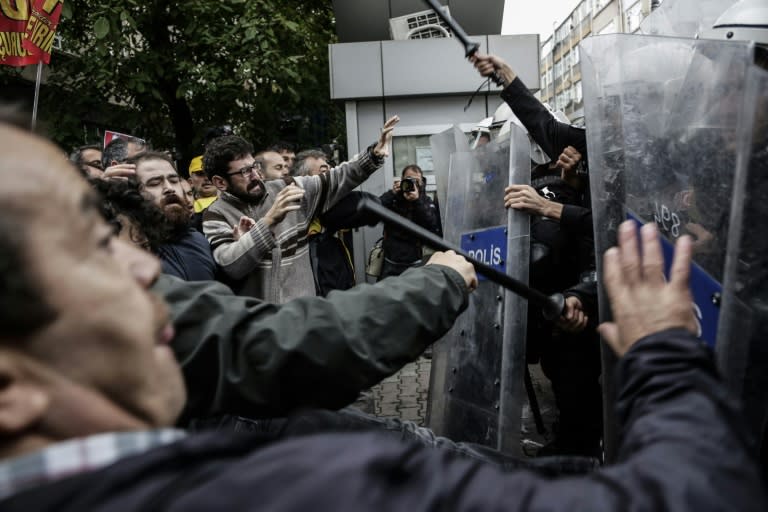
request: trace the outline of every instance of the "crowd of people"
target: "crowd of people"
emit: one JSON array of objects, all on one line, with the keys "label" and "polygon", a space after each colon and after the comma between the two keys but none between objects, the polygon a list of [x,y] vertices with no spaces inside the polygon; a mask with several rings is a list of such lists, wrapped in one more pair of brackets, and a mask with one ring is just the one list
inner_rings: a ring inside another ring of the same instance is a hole
[{"label": "crowd of people", "polygon": [[[382,272],[376,284],[356,283],[349,230],[378,222],[356,207],[363,198],[375,201],[441,237],[440,207],[428,194],[423,170],[414,164],[404,166],[392,189],[377,197],[353,190],[385,164],[398,116],[386,121],[376,142],[338,166],[319,148],[299,151],[284,142],[261,150],[225,125],[206,132],[200,153],[182,173],[168,152],[154,150],[138,138],[116,138],[103,148],[93,144],[74,150],[68,163],[53,144],[15,125],[12,114],[0,111],[0,199],[0,510],[413,510],[765,510],[768,502],[753,451],[738,412],[720,380],[710,349],[699,341],[689,286],[692,240],[686,235],[679,238],[667,280],[657,226],[626,222],[618,229],[618,244],[603,255],[595,255],[585,130],[558,121],[529,91],[509,65],[497,56],[476,54],[470,59],[482,76],[494,75],[505,85],[501,96],[551,162],[532,166],[531,185],[512,185],[499,192],[499,205],[531,214],[531,285],[547,294],[564,294],[563,316],[552,322],[529,310],[527,362],[540,362],[553,387],[559,413],[556,439],[531,460],[443,437],[411,422],[382,418],[349,407],[361,393],[414,360],[451,328],[479,284],[473,266],[455,252],[431,252],[420,240],[394,226],[384,227]],[[615,464],[595,468],[601,447],[602,417],[601,380],[615,379],[621,435]],[[598,324],[596,256],[603,257],[603,280],[614,321]],[[616,376],[600,372],[600,336],[619,358]]]}]

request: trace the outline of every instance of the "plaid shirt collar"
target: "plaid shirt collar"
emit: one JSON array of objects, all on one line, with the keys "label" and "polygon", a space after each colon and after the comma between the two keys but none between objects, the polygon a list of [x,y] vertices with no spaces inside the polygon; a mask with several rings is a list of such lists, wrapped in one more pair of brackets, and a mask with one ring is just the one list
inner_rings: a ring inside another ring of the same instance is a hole
[{"label": "plaid shirt collar", "polygon": [[185,431],[171,429],[160,430],[106,433],[54,444],[39,451],[0,462],[0,500],[27,489],[64,478],[106,467],[124,458],[142,453],[154,448],[172,443],[185,437]]}]

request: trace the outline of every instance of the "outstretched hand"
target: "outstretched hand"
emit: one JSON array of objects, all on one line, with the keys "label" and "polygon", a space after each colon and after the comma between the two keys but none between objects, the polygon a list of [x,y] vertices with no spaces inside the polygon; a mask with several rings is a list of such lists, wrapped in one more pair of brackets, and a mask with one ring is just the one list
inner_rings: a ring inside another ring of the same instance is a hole
[{"label": "outstretched hand", "polygon": [[249,232],[252,227],[257,223],[251,218],[246,216],[241,216],[238,224],[233,229],[233,237],[235,241],[239,240],[242,236]]},{"label": "outstretched hand", "polygon": [[391,141],[393,136],[393,131],[395,126],[400,120],[399,116],[395,115],[388,119],[383,127],[378,141],[373,150],[374,154],[379,157],[385,157],[389,156],[390,152]]},{"label": "outstretched hand", "polygon": [[115,178],[124,179],[134,177],[136,176],[136,168],[135,164],[115,164],[107,167],[104,172],[102,176],[103,179],[117,179]]},{"label": "outstretched hand", "polygon": [[683,236],[677,242],[669,282],[665,280],[663,271],[664,263],[656,224],[646,224],[641,228],[642,250],[638,246],[635,223],[627,220],[620,226],[618,236],[619,246],[609,249],[604,255],[604,283],[615,321],[601,324],[597,329],[618,356],[622,356],[640,339],[653,333],[672,328],[684,328],[695,334],[698,329],[692,306],[692,299],[689,287],[689,278],[692,249],[690,236]]},{"label": "outstretched hand", "polygon": [[288,185],[278,193],[273,204],[264,217],[265,222],[270,226],[277,224],[283,221],[288,212],[295,211],[301,208],[301,200],[305,194],[304,190],[295,185]]},{"label": "outstretched hand", "polygon": [[453,251],[449,251],[443,252],[435,252],[430,258],[426,265],[437,264],[449,267],[457,271],[463,278],[470,292],[474,291],[478,285],[478,279],[473,265],[466,260],[463,256],[457,254]]}]

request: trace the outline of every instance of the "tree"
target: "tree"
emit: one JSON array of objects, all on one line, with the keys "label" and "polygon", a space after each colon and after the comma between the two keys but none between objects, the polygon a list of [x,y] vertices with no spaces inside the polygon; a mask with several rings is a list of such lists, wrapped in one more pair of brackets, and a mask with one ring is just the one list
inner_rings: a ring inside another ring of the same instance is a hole
[{"label": "tree", "polygon": [[[335,41],[332,2],[316,0],[190,0],[177,3],[153,0],[66,0],[59,29],[70,57],[54,55],[52,72],[41,107],[41,116],[47,111],[54,138],[64,142],[72,137],[71,128],[65,117],[74,115],[81,119],[95,114],[108,102],[126,107],[119,112],[120,126],[147,137],[158,147],[176,147],[187,161],[201,150],[195,142],[205,127],[226,122],[233,124],[237,132],[261,147],[279,138],[281,125],[298,117],[300,124],[311,116],[327,115],[339,130],[341,117],[329,98],[327,45]],[[288,138],[296,139],[307,132],[294,128]],[[316,144],[328,140],[297,140],[305,144]]]}]

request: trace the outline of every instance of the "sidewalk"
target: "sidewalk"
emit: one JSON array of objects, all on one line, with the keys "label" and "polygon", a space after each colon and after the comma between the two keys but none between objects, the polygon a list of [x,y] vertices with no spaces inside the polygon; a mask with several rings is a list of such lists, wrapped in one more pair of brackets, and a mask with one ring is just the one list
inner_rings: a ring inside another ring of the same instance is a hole
[{"label": "sidewalk", "polygon": [[[431,364],[431,360],[422,357],[415,362],[407,365],[399,372],[384,380],[372,389],[368,395],[356,403],[357,407],[381,417],[394,417],[415,422],[421,426],[425,426]],[[552,430],[552,425],[556,418],[556,407],[549,382],[543,375],[538,364],[530,367],[532,379],[547,432],[544,436],[537,433],[534,421],[527,404],[523,407],[522,420],[522,452],[532,457],[538,448],[549,441]]]}]

